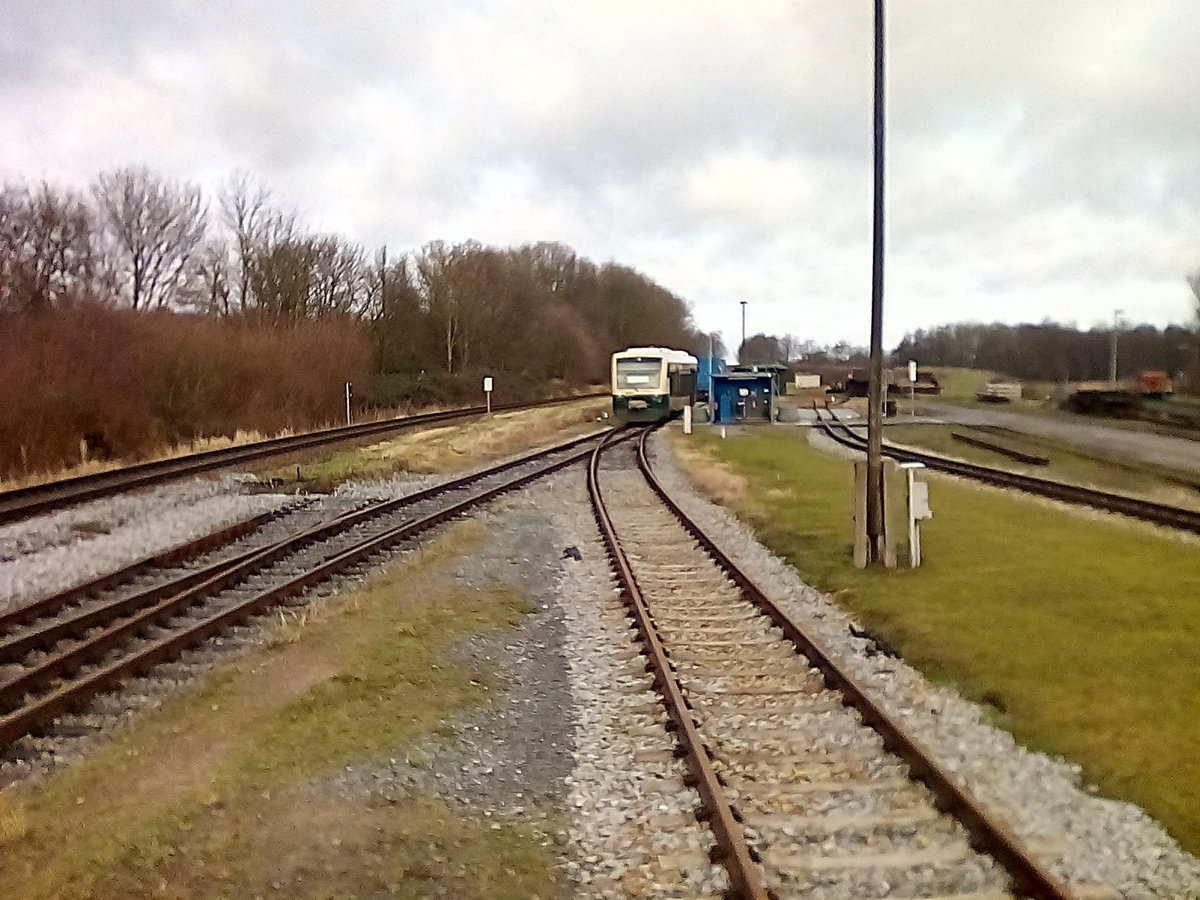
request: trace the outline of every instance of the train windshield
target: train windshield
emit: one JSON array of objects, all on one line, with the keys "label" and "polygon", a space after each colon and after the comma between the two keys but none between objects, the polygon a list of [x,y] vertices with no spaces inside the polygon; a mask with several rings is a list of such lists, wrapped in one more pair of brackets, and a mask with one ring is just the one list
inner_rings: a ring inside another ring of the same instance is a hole
[{"label": "train windshield", "polygon": [[663,363],[661,359],[655,358],[648,359],[629,358],[616,360],[616,388],[621,389],[651,388],[657,389],[660,383],[660,375]]}]

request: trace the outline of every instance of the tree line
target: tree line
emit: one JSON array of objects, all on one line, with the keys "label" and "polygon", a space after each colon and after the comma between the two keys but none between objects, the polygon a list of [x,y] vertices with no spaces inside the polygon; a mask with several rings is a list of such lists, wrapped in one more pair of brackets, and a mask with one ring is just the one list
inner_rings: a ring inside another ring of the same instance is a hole
[{"label": "tree line", "polygon": [[[1108,379],[1114,335],[1116,337],[1118,378],[1126,378],[1146,370],[1164,371],[1176,377],[1195,371],[1200,330],[1172,324],[1162,329],[1146,324],[1116,328],[1094,327],[1086,331],[1049,321],[1038,324],[958,323],[917,330],[905,336],[891,356],[901,363],[914,358],[923,366],[957,366],[992,370],[1021,379],[1054,382],[1075,382]],[[1187,379],[1195,386],[1200,380]]]},{"label": "tree line", "polygon": [[[1040,324],[954,323],[909,332],[885,358],[885,364],[901,366],[914,359],[923,367],[940,366],[986,369],[1024,380],[1059,382],[1106,380],[1109,373],[1114,329],[1098,327],[1086,331],[1049,321]],[[1178,385],[1193,393],[1200,389],[1200,327],[1170,325],[1162,329],[1151,325],[1123,326],[1116,330],[1118,378],[1128,378],[1144,371],[1165,371],[1176,379]],[[843,341],[828,346],[789,335],[757,334],[747,338],[739,347],[738,359],[747,364],[802,363],[818,369],[832,365],[856,368],[868,365],[869,349]],[[1200,305],[1200,275],[1190,279]]]},{"label": "tree line", "polygon": [[89,303],[217,317],[246,317],[279,329],[303,321],[336,318],[359,322],[375,346],[378,373],[429,372],[455,376],[487,370],[517,373],[535,379],[603,380],[610,352],[639,342],[707,351],[709,336],[696,330],[684,300],[633,268],[614,262],[594,263],[563,244],[548,242],[513,248],[433,241],[416,250],[389,254],[386,248],[371,252],[341,235],[312,231],[293,212],[276,207],[269,190],[245,174],[233,174],[210,201],[194,183],[170,179],[141,166],[104,172],[83,192],[46,184],[11,183],[0,190],[0,315],[33,315]]},{"label": "tree line", "polygon": [[802,363],[814,366],[844,365],[851,368],[865,365],[869,357],[869,349],[843,340],[830,344],[821,344],[810,339],[802,339],[792,334],[776,335],[758,333],[748,338],[739,345],[738,360],[744,364]]},{"label": "tree line", "polygon": [[353,382],[354,407],[399,407],[479,398],[479,375],[497,375],[497,401],[531,400],[576,385],[607,382],[609,354],[630,345],[655,344],[706,352],[710,336],[696,331],[684,300],[628,265],[593,262],[562,243],[544,242],[514,248],[434,241],[409,252],[370,251],[342,235],[311,230],[248,175],[234,174],[209,198],[195,183],[170,179],[142,166],[103,172],[83,191],[46,184],[10,183],[0,189],[0,478],[101,457],[137,457],[170,443],[247,429],[267,433],[333,422],[342,417],[344,382]]}]

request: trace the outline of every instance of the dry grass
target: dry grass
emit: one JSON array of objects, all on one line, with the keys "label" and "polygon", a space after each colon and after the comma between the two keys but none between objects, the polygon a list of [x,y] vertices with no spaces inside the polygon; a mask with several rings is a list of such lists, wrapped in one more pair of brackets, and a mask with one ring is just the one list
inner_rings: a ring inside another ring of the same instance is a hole
[{"label": "dry grass", "polygon": [[84,458],[81,463],[7,479],[0,478],[0,490],[13,490],[35,485],[110,471],[135,463],[152,462],[278,438],[287,437],[297,433],[294,429],[286,428],[272,434],[265,434],[259,431],[238,429],[232,437],[221,435],[158,447],[135,460],[111,460],[89,459],[81,446],[81,454]]},{"label": "dry grass", "polygon": [[302,488],[310,490],[330,490],[346,480],[386,476],[400,472],[421,473],[451,472],[537,446],[553,439],[564,439],[598,427],[598,419],[607,409],[607,401],[592,399],[557,406],[499,413],[462,423],[402,433],[393,438],[361,448],[335,452],[329,457],[307,464],[277,468],[264,473],[262,477],[284,488]]},{"label": "dry grass", "polygon": [[[0,478],[0,490],[11,490],[118,469],[136,462],[151,462],[295,435],[297,431],[291,428],[285,428],[273,433],[238,429],[233,436],[219,435],[159,447],[135,460],[103,460],[86,458],[80,463],[12,478]],[[404,415],[450,411],[461,407],[451,404],[436,404],[415,409],[377,411],[373,416],[357,418],[356,422],[379,421]],[[504,449],[491,448],[492,443],[504,443],[506,439],[501,439],[497,442],[490,438],[484,441],[484,451],[494,451],[491,455],[501,455],[511,449],[507,443]],[[438,468],[408,468],[400,466],[390,470],[425,471],[442,471]],[[313,430],[318,430],[342,424],[342,422],[315,425]],[[417,465],[431,465],[436,461],[429,459],[418,459]],[[603,401],[596,408],[597,414],[608,409]],[[452,448],[451,453],[461,456],[468,452]],[[514,413],[502,413],[495,415],[498,420]],[[537,437],[545,437],[549,432],[539,431]],[[576,404],[569,404],[564,408],[575,409]],[[579,402],[595,404],[595,400]],[[546,412],[556,410],[551,406]]]},{"label": "dry grass", "polygon": [[696,449],[693,445],[685,442],[673,431],[669,431],[674,452],[680,459],[689,476],[697,488],[707,497],[715,502],[738,507],[745,502],[748,494],[748,480],[735,472],[728,466],[718,463],[709,455]]},{"label": "dry grass", "polygon": [[7,793],[0,793],[0,849],[26,836],[29,825],[24,803],[14,795]]}]

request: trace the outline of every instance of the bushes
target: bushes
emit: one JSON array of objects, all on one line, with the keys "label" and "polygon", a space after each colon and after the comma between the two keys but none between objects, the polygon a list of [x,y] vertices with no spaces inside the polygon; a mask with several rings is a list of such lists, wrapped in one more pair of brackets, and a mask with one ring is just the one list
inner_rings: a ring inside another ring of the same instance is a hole
[{"label": "bushes", "polygon": [[92,456],[138,458],[165,444],[245,430],[276,432],[285,428],[304,428],[341,418],[344,381],[364,382],[370,367],[371,347],[357,324],[338,320],[313,321],[280,328],[246,319],[219,319],[162,312],[149,313],[86,306],[34,316],[9,316],[0,323],[0,474],[7,477],[79,462],[83,440]]},{"label": "bushes", "polygon": [[449,374],[443,371],[422,371],[418,372],[389,372],[372,376],[363,391],[358,393],[359,400],[371,407],[392,409],[431,406],[483,405],[482,379],[486,375],[494,375],[492,402],[498,404],[529,402],[553,396],[559,396],[570,393],[571,387],[563,381],[544,381],[527,374],[504,372],[483,371],[464,374]]}]

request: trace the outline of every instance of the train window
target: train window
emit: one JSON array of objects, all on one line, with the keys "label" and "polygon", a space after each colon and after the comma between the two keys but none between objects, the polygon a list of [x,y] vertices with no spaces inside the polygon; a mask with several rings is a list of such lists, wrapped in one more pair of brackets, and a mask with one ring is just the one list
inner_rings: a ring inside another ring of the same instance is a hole
[{"label": "train window", "polygon": [[659,385],[662,361],[658,359],[642,359],[631,358],[616,360],[616,387],[620,389],[641,388],[652,388],[657,389]]}]

